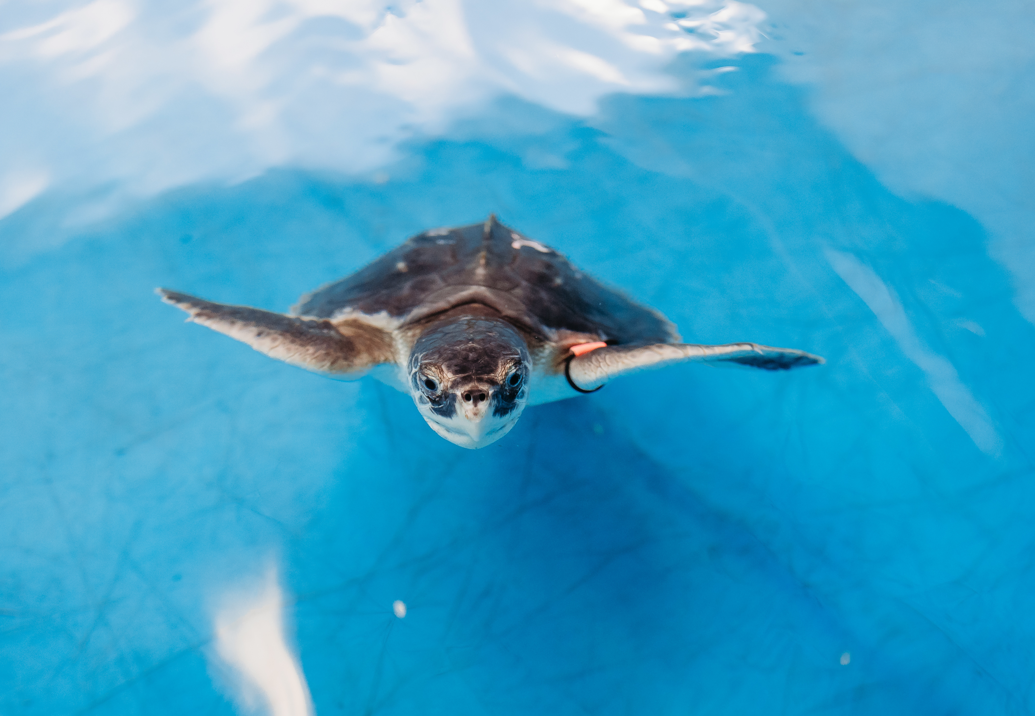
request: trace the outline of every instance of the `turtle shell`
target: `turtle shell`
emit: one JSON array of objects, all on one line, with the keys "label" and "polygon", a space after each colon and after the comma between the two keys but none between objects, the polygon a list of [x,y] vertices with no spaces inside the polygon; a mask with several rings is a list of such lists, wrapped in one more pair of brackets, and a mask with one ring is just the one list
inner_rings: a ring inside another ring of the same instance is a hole
[{"label": "turtle shell", "polygon": [[548,340],[562,332],[590,335],[616,344],[667,343],[679,340],[673,325],[657,311],[641,305],[578,270],[560,253],[513,230],[490,217],[488,222],[449,229],[430,230],[413,237],[358,272],[305,295],[291,311],[296,316],[335,319],[358,314],[392,318],[398,327],[416,323],[465,304],[479,303],[494,309],[512,322]]}]

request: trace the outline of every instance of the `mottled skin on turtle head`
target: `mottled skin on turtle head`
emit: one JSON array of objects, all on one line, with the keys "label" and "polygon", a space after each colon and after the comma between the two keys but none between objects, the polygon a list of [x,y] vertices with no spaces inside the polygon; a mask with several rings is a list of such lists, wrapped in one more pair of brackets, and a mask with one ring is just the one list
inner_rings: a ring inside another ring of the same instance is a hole
[{"label": "mottled skin on turtle head", "polygon": [[527,403],[529,378],[532,364],[525,340],[513,326],[501,319],[475,315],[462,315],[441,320],[429,326],[416,341],[410,356],[408,388],[418,409],[433,430],[452,443],[471,449],[481,448],[503,437],[513,428]]}]

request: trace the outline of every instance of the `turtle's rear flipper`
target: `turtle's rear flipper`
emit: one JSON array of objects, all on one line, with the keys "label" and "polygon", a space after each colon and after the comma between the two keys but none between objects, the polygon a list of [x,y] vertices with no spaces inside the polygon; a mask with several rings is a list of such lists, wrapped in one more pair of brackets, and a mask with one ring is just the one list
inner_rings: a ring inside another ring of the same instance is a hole
[{"label": "turtle's rear flipper", "polygon": [[614,346],[598,349],[569,359],[567,368],[569,379],[576,388],[585,391],[591,391],[617,377],[645,370],[658,368],[685,361],[734,364],[776,371],[824,363],[823,358],[795,349],[777,348],[750,343],[735,343],[723,345],[673,344],[656,344],[644,346]]},{"label": "turtle's rear flipper", "polygon": [[189,314],[191,320],[247,344],[259,352],[292,365],[340,379],[359,378],[375,365],[394,362],[392,340],[382,330],[356,319],[337,321],[298,318],[249,307],[220,304],[165,289],[156,289],[166,303],[176,306]]}]

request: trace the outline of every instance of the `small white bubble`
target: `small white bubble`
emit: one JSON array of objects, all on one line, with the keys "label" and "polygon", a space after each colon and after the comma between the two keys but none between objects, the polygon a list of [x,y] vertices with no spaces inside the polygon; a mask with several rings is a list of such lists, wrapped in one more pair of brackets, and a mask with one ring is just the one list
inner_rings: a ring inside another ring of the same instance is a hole
[{"label": "small white bubble", "polygon": [[840,657],[840,665],[845,666],[850,665],[851,657],[849,652],[844,652]]},{"label": "small white bubble", "polygon": [[392,605],[395,616],[401,619],[405,617],[407,612],[407,608],[405,603],[400,600],[395,600]]}]

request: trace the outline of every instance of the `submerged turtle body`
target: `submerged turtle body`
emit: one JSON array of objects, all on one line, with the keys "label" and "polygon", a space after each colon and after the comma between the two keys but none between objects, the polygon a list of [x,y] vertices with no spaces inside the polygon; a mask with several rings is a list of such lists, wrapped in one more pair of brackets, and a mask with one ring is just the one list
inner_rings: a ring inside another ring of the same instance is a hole
[{"label": "submerged turtle body", "polygon": [[675,327],[659,313],[586,276],[554,250],[516,232],[490,217],[485,223],[421,233],[358,272],[304,296],[288,315],[212,302],[159,288],[164,299],[190,313],[190,319],[241,341],[274,358],[339,379],[356,379],[373,370],[376,377],[410,394],[431,428],[452,442],[472,449],[490,444],[511,430],[525,406],[592,392],[621,374],[687,361],[721,361],[776,371],[823,362],[821,358],[800,351],[741,343],[713,346],[680,343]]}]

